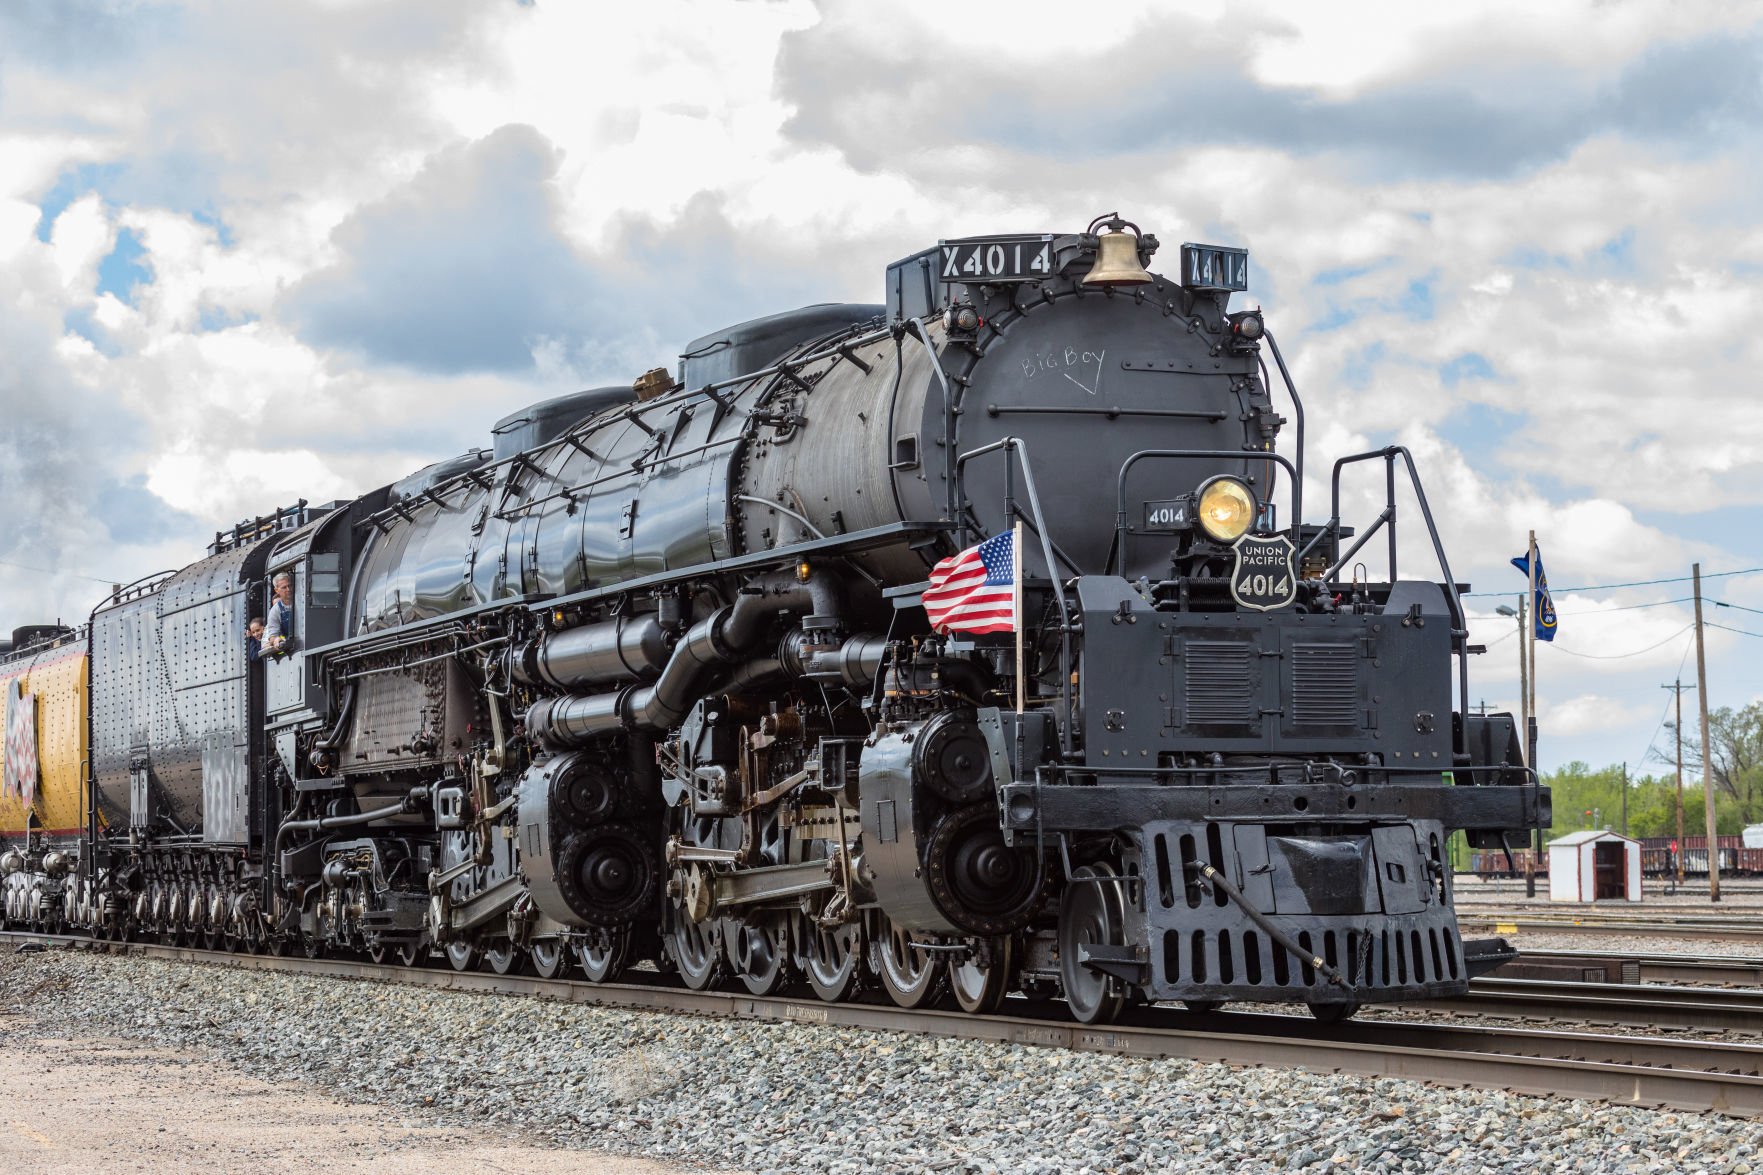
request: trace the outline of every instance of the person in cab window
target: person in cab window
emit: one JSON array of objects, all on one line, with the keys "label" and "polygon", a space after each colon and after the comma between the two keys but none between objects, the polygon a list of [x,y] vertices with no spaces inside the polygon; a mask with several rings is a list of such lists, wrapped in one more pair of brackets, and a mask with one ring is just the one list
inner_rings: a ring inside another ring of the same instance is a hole
[{"label": "person in cab window", "polygon": [[268,612],[263,647],[268,654],[275,655],[286,650],[294,634],[293,611],[293,586],[291,576],[286,572],[276,575],[273,582],[274,600]]},{"label": "person in cab window", "polygon": [[249,622],[247,628],[247,649],[249,662],[259,660],[265,631],[265,620],[260,617],[253,617]]}]

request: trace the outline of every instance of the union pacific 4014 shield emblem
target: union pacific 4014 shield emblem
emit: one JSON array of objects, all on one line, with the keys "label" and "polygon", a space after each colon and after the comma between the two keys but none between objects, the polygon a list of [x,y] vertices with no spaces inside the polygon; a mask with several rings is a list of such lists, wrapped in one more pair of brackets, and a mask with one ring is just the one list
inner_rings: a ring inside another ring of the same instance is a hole
[{"label": "union pacific 4014 shield emblem", "polygon": [[1231,580],[1231,595],[1238,604],[1249,609],[1267,611],[1293,604],[1296,595],[1295,548],[1287,536],[1258,536],[1245,534],[1234,545],[1235,565]]}]

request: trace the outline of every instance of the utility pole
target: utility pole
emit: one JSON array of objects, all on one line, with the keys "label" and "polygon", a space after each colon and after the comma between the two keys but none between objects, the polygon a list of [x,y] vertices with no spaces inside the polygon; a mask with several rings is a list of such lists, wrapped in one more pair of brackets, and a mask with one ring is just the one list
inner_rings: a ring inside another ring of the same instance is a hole
[{"label": "utility pole", "polygon": [[1627,836],[1628,832],[1628,798],[1629,782],[1626,761],[1622,765],[1621,829],[1622,835]]},{"label": "utility pole", "polygon": [[1680,885],[1684,878],[1683,858],[1685,833],[1684,818],[1684,795],[1681,696],[1684,686],[1679,677],[1673,684],[1660,686],[1674,691],[1676,712],[1675,724],[1676,740],[1676,802],[1675,807],[1676,827],[1675,880]]},{"label": "utility pole", "polygon": [[[1498,614],[1516,618],[1520,640],[1518,648],[1520,675],[1520,727],[1521,761],[1535,773],[1530,736],[1532,701],[1527,653],[1528,615],[1526,596],[1520,596],[1516,610],[1501,604],[1495,609]],[[1536,897],[1535,869],[1541,858],[1542,846],[1542,833],[1539,828],[1534,835],[1532,851],[1526,862],[1526,897]]]},{"label": "utility pole", "polygon": [[1697,685],[1699,696],[1700,722],[1700,735],[1702,743],[1702,766],[1709,865],[1710,901],[1717,904],[1720,900],[1715,797],[1711,761],[1700,567],[1697,562],[1693,567],[1697,662]]}]

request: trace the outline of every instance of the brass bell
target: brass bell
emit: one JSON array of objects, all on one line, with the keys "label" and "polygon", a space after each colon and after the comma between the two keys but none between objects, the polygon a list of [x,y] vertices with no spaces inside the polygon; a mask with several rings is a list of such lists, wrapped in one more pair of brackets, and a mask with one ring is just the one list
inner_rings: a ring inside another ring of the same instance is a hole
[{"label": "brass bell", "polygon": [[1143,285],[1152,282],[1152,275],[1139,263],[1139,239],[1137,226],[1123,220],[1115,213],[1092,223],[1089,231],[1093,233],[1099,227],[1112,230],[1099,236],[1097,258],[1092,268],[1082,281],[1085,286]]}]

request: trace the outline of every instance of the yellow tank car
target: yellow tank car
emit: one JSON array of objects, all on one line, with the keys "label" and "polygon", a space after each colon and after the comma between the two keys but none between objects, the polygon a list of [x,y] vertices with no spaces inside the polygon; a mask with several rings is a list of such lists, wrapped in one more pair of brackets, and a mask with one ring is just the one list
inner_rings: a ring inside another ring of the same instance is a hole
[{"label": "yellow tank car", "polygon": [[35,727],[23,741],[8,730],[5,749],[8,757],[36,755],[35,784],[28,811],[24,798],[13,785],[15,770],[0,773],[0,841],[19,845],[31,831],[52,839],[80,836],[84,831],[86,812],[84,775],[87,761],[87,644],[84,633],[65,636],[51,645],[38,646],[0,664],[0,696],[32,698]]}]

